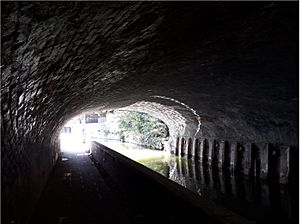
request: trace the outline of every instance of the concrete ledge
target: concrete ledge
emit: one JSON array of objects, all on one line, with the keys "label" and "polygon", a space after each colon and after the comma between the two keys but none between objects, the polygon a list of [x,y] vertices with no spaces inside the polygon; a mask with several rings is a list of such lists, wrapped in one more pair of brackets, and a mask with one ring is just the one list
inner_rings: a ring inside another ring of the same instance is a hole
[{"label": "concrete ledge", "polygon": [[150,209],[156,213],[170,214],[170,219],[174,219],[175,222],[188,221],[200,221],[203,223],[246,224],[254,223],[209,200],[208,200],[170,180],[150,169],[126,157],[103,145],[97,142],[92,142],[92,156],[104,169],[111,177],[116,184],[121,187],[121,190],[129,194],[133,201],[137,203],[142,207],[141,212],[145,211],[146,217],[156,220],[155,218],[151,216],[147,210]]}]

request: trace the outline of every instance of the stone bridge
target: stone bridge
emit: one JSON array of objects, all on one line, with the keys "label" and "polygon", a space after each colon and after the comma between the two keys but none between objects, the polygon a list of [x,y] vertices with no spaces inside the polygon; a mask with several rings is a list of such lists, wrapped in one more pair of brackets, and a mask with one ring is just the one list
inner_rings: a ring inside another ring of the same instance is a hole
[{"label": "stone bridge", "polygon": [[[2,33],[1,38],[1,138],[2,214],[4,223],[26,223],[35,206],[59,155],[58,135],[65,122],[76,115],[91,110],[101,110],[124,109],[145,112],[157,117],[166,123],[170,129],[169,151],[178,155],[187,156],[223,167],[225,163],[233,170],[240,166],[245,174],[253,173],[267,179],[270,169],[276,171],[280,182],[287,183],[293,175],[298,178],[298,57],[298,2],[190,2],[186,3],[174,2],[1,2]],[[259,163],[260,173],[252,171]],[[274,161],[270,167],[270,160]]]}]

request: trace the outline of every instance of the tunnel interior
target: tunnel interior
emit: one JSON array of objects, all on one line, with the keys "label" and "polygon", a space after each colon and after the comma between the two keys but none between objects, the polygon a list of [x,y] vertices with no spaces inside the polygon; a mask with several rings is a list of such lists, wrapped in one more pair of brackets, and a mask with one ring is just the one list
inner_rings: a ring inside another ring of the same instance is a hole
[{"label": "tunnel interior", "polygon": [[[230,165],[241,162],[232,159],[239,144],[246,148],[252,144],[257,148],[252,160],[254,167],[262,166],[256,158],[268,154],[272,146],[280,153],[280,147],[288,148],[291,164],[288,168],[294,182],[298,183],[298,116],[299,112],[298,39],[298,2],[194,2],[183,3],[151,2],[1,2],[1,137],[2,219],[4,223],[27,223],[59,155],[59,132],[67,120],[86,111],[123,109],[148,113],[162,120],[169,127],[170,133],[168,151],[182,155],[194,152],[195,158],[202,159],[204,154],[207,163],[212,163],[214,144],[217,140],[220,156],[224,150],[225,161]],[[277,164],[271,158],[270,163]]]}]

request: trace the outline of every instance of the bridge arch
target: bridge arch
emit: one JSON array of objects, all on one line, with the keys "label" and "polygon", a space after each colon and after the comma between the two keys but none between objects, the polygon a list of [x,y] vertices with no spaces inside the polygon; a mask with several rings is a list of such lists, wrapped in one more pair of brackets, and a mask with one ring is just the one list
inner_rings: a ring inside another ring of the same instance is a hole
[{"label": "bridge arch", "polygon": [[[254,7],[243,6],[235,7],[226,4],[206,5],[186,3],[184,7],[157,2],[153,3],[143,2],[108,2],[104,4],[99,2],[76,4],[72,2],[56,3],[33,3],[3,2],[2,15],[1,102],[2,181],[5,213],[10,217],[18,213],[22,220],[26,219],[26,215],[35,203],[57,159],[59,130],[68,119],[80,113],[98,108],[107,110],[120,108],[135,109],[151,113],[161,117],[169,126],[174,140],[169,143],[175,145],[176,136],[183,136],[206,139],[220,139],[234,142],[257,143],[264,152],[268,150],[268,143],[290,145],[298,149],[298,37],[293,32],[298,29],[298,14],[294,6],[289,5],[262,3]],[[21,210],[23,201],[28,202],[28,208]],[[23,195],[23,189],[29,193]],[[234,145],[231,149],[234,155]]]}]

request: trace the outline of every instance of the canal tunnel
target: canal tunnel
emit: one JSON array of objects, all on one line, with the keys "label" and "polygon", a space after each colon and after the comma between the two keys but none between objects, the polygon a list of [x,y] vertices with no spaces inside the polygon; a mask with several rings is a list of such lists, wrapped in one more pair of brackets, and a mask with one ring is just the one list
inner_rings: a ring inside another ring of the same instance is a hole
[{"label": "canal tunnel", "polygon": [[[266,179],[271,174],[284,184],[292,180],[298,183],[298,28],[298,2],[191,2],[187,3],[147,2],[1,2],[1,167],[2,217],[3,223],[26,223],[32,214],[43,189],[59,157],[59,132],[68,119],[86,111],[123,109],[148,113],[162,120],[169,127],[170,135],[167,149],[170,153],[194,158],[209,165],[225,166],[232,170],[242,167],[242,172]],[[269,172],[269,166],[275,167]]]}]

